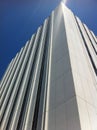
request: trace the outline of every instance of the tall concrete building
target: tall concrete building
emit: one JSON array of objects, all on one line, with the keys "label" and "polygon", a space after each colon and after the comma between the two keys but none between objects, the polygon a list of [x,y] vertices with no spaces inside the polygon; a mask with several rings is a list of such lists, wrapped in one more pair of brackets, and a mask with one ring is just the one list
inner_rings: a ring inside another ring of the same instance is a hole
[{"label": "tall concrete building", "polygon": [[42,26],[39,27],[37,31],[20,51],[16,55],[12,60],[7,69],[1,81],[0,86],[0,122],[0,130],[97,130],[97,38],[92,31],[90,31],[86,25],[81,22],[79,18],[74,15],[62,2],[51,14],[44,22]]}]

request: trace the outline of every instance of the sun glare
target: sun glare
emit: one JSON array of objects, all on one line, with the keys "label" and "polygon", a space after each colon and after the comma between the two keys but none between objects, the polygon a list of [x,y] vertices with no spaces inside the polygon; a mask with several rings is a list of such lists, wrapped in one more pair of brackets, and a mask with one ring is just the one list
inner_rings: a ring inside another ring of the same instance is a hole
[{"label": "sun glare", "polygon": [[62,1],[65,5],[67,2],[67,0],[62,0]]}]

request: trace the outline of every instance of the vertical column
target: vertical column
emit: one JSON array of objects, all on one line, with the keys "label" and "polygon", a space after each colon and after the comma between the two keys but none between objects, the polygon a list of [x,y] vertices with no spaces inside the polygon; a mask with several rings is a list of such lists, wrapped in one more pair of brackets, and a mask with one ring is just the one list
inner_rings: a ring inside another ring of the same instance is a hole
[{"label": "vertical column", "polygon": [[[23,68],[25,64],[26,65],[24,58],[28,45],[28,41],[26,45],[25,45],[24,49],[22,49],[23,51],[22,55],[21,55],[19,60],[18,63],[18,64],[13,76],[13,79],[10,85],[6,96],[2,106],[1,109],[2,116],[0,116],[1,118],[3,115],[3,113],[6,107],[6,109],[6,110],[3,118],[1,124],[1,130],[6,130],[7,125],[9,120],[10,115],[11,117],[10,113],[11,115],[11,111],[13,107],[14,101],[16,97],[16,94],[18,89],[17,84],[19,85],[20,81],[21,81],[21,77],[19,77],[23,75],[19,72],[23,71],[22,66]],[[8,101],[10,97],[10,100],[8,104],[7,103]],[[12,88],[13,90],[13,91],[12,93]],[[20,76],[18,75],[21,74]],[[10,96],[11,93],[11,98]],[[7,104],[7,109],[6,106]],[[13,88],[14,87],[14,90]]]},{"label": "vertical column", "polygon": [[42,31],[40,42],[39,49],[36,62],[35,65],[36,65],[34,69],[33,78],[31,82],[32,88],[33,86],[30,97],[29,104],[27,112],[27,116],[25,122],[23,130],[27,130],[27,129],[31,130],[32,128],[33,130],[36,128],[32,126],[34,125],[33,124],[35,120],[34,117],[35,107],[37,94],[39,82],[40,72],[42,60],[44,48],[46,34],[47,24],[47,22],[49,21],[45,20]]},{"label": "vertical column", "polygon": [[[12,66],[13,60],[13,58],[7,68],[7,70],[6,70],[2,79],[0,83],[0,93],[1,91],[2,86],[6,79]],[[3,87],[3,89],[4,89],[4,88]]]}]

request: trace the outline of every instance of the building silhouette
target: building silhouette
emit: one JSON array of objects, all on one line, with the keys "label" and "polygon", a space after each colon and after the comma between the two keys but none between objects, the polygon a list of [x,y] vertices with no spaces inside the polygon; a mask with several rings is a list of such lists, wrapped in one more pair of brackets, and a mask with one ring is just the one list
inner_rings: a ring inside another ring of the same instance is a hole
[{"label": "building silhouette", "polygon": [[0,123],[0,130],[97,130],[97,38],[91,30],[89,30],[87,26],[81,22],[79,18],[74,15],[62,2],[51,14],[44,22],[42,26],[40,26],[35,34],[33,34],[31,38],[21,49],[12,60],[7,69],[0,83]]}]

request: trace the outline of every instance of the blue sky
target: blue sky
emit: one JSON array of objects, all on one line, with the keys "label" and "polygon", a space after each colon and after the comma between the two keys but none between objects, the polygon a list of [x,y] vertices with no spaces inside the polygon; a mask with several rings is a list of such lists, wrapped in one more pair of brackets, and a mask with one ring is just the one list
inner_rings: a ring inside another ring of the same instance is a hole
[{"label": "blue sky", "polygon": [[[26,41],[31,38],[32,34],[36,32],[37,28],[42,24],[45,18],[49,16],[51,12],[60,2],[60,0],[13,0],[1,0],[0,3],[0,79],[1,79],[7,67],[11,60],[16,54],[20,49],[21,47],[25,45]],[[67,7],[68,7],[89,27],[97,36],[97,0],[67,0]]]}]

